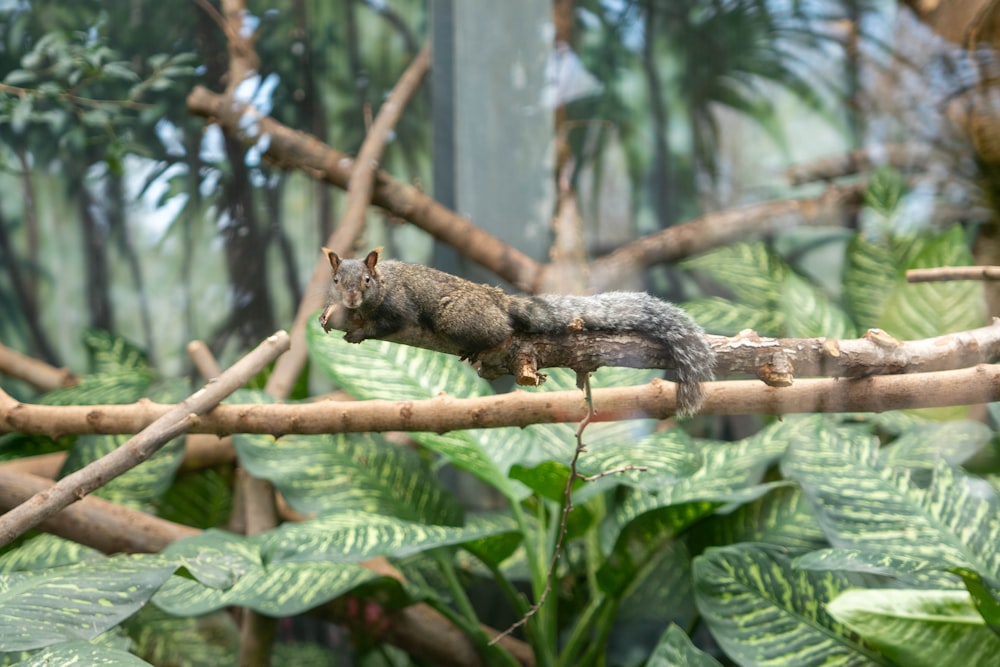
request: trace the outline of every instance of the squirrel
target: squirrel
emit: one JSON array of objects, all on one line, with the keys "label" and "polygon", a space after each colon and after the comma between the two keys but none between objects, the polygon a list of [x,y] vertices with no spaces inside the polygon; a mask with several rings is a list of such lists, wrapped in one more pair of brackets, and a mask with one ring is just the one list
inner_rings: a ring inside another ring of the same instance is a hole
[{"label": "squirrel", "polygon": [[711,378],[715,358],[702,329],[688,314],[675,305],[642,292],[612,292],[589,296],[552,295],[514,296],[497,287],[477,283],[422,265],[392,260],[380,261],[378,248],[362,259],[342,259],[329,248],[322,248],[332,267],[332,280],[320,323],[329,332],[329,315],[334,305],[341,305],[349,314],[344,339],[352,343],[388,336],[411,324],[448,339],[468,358],[498,346],[515,334],[557,334],[577,329],[618,333],[638,333],[659,343],[669,351],[678,373],[677,407],[679,416],[690,416],[700,408],[704,396],[700,382]]}]

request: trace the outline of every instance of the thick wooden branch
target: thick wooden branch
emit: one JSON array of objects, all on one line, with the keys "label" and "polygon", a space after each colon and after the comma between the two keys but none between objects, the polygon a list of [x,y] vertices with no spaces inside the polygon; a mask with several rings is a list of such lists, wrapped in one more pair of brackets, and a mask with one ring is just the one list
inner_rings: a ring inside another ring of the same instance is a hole
[{"label": "thick wooden branch", "polygon": [[[405,184],[379,169],[371,202],[397,216],[413,222],[435,237],[453,247],[463,255],[502,276],[521,289],[531,292],[541,270],[541,265],[530,257],[505,244],[464,217],[442,205],[412,185]],[[280,166],[299,168],[311,176],[346,189],[355,162],[347,155],[328,146],[314,136],[290,128],[246,105],[198,86],[186,98],[189,111],[217,122],[227,134],[238,137],[252,146],[265,137],[269,140],[264,156]]]},{"label": "thick wooden branch", "polygon": [[[708,336],[717,357],[716,376],[723,377],[744,374],[755,375],[765,381],[770,368],[785,367],[794,378],[815,377],[855,378],[876,375],[918,373],[963,368],[1000,361],[1000,319],[995,319],[992,324],[981,328],[914,341],[900,341],[877,329],[870,329],[859,339],[781,339],[761,337],[749,330],[734,337]],[[768,382],[778,387],[788,383]]]},{"label": "thick wooden branch", "polygon": [[[83,544],[97,548],[106,553],[128,552],[135,553],[158,552],[175,540],[199,534],[199,530],[161,519],[137,510],[127,508],[94,496],[86,496],[37,525],[41,530]],[[32,498],[50,491],[54,483],[49,479],[0,465],[0,512],[21,506]]]},{"label": "thick wooden branch", "polygon": [[[194,421],[189,430],[202,433],[314,434],[352,432],[419,431],[442,432],[471,428],[523,427],[538,423],[576,423],[588,413],[582,391],[531,392],[519,391],[478,398],[456,398],[445,395],[418,401],[327,401],[305,404],[273,404],[221,405]],[[817,412],[879,412],[887,410],[976,404],[1000,400],[1000,366],[980,365],[972,368],[902,375],[888,375],[851,379],[802,379],[787,387],[770,387],[756,380],[705,383],[706,399],[701,414],[783,414]],[[0,394],[0,431],[50,435],[138,432],[172,407],[143,400],[131,405],[50,406],[21,403]],[[675,390],[672,382],[657,380],[642,386],[596,389],[592,393],[599,422],[648,417],[664,419],[675,414]]]},{"label": "thick wooden branch", "polygon": [[811,226],[841,226],[849,213],[860,206],[864,185],[831,186],[819,197],[766,201],[728,210],[707,213],[690,221],[676,225],[624,245],[613,252],[594,261],[590,267],[590,287],[595,293],[617,288],[622,280],[656,264],[673,261],[696,255],[721,245],[753,235],[770,234],[783,230]]},{"label": "thick wooden branch", "polygon": [[[104,484],[146,460],[169,440],[183,433],[204,414],[245,383],[288,348],[288,334],[279,331],[241,359],[216,380],[175,406],[170,406],[162,415],[117,449],[62,479],[50,488],[31,497],[28,501],[0,516],[0,546],[8,544],[18,536]],[[0,400],[10,399],[4,394]]]},{"label": "thick wooden branch", "polygon": [[24,380],[38,389],[45,390],[50,390],[60,387],[72,386],[77,381],[74,375],[66,369],[56,368],[44,362],[25,355],[12,349],[0,344],[0,374],[4,374]]}]

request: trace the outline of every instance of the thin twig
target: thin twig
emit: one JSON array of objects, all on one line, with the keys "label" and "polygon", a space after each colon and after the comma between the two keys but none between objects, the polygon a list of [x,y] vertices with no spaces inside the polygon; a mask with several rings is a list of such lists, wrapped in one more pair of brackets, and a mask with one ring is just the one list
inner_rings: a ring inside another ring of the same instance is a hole
[{"label": "thin twig", "polygon": [[489,642],[490,647],[526,623],[542,607],[551,591],[558,561],[562,553],[565,539],[568,531],[569,516],[573,509],[572,496],[573,485],[576,479],[586,479],[579,474],[577,469],[579,458],[586,448],[582,438],[584,431],[596,415],[592,394],[589,374],[583,374],[577,379],[582,381],[586,399],[587,411],[580,423],[575,434],[576,445],[570,465],[570,469],[563,491],[563,499],[558,536],[551,556],[543,590],[536,601],[523,616]]},{"label": "thin twig", "polygon": [[906,280],[911,283],[928,282],[963,281],[967,280],[986,281],[1000,280],[1000,266],[960,266],[958,267],[940,267],[921,269],[911,269],[906,271]]}]

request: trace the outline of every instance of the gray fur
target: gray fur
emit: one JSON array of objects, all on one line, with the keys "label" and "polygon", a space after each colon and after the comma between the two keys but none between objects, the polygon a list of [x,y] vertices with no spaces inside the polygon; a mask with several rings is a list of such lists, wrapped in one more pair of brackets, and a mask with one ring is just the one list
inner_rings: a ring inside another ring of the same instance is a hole
[{"label": "gray fur", "polygon": [[453,342],[465,356],[472,356],[501,344],[515,333],[540,334],[562,334],[581,323],[584,330],[640,334],[658,342],[669,352],[678,374],[677,406],[679,415],[690,415],[697,411],[703,400],[701,381],[711,379],[715,356],[704,337],[704,332],[687,313],[675,305],[641,292],[613,292],[590,296],[554,295],[512,296],[495,287],[475,283],[425,266],[395,261],[378,262],[378,251],[373,251],[363,260],[342,260],[332,251],[324,249],[331,262],[333,276],[323,320],[333,304],[343,305],[350,313],[345,340],[357,343],[369,338],[385,337],[407,326],[417,326],[445,337]]}]

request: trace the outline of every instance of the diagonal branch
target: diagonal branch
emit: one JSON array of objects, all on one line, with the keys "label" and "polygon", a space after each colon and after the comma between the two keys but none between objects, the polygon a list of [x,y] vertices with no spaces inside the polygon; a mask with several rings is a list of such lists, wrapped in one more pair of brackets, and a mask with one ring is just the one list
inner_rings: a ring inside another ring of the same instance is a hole
[{"label": "diagonal branch", "polygon": [[288,348],[289,338],[285,332],[280,331],[267,339],[253,351],[241,359],[216,380],[175,406],[169,408],[156,420],[119,448],[62,479],[49,489],[33,496],[29,500],[0,517],[0,546],[8,544],[21,534],[52,516],[60,510],[144,461],[171,439],[185,432],[198,421],[199,416],[214,408],[226,397],[243,385],[276,357]]}]

